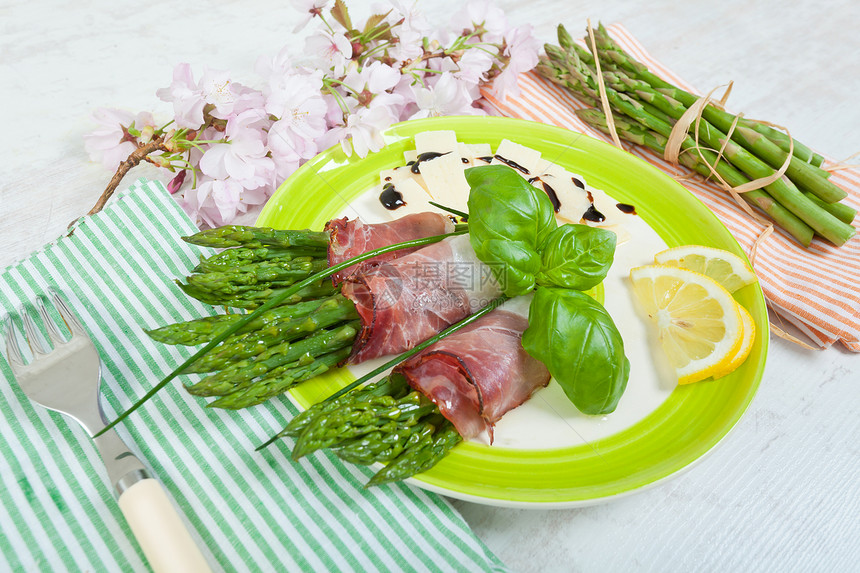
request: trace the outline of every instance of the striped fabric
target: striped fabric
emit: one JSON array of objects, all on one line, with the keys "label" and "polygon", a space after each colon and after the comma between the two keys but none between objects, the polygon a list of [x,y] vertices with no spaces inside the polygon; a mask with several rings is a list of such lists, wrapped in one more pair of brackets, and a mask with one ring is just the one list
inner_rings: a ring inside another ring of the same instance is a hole
[{"label": "striped fabric", "polygon": [[[860,265],[860,235],[855,235],[848,243],[838,248],[818,238],[814,239],[810,249],[805,249],[778,228],[774,233],[759,245],[754,266],[769,305],[780,317],[796,326],[820,347],[828,347],[838,340],[851,351],[860,352]],[[579,132],[611,143],[610,137],[593,129],[578,118],[572,110],[588,107],[558,86],[530,71],[519,78],[520,94],[501,102],[488,91],[483,92],[490,113],[551,124]],[[725,191],[699,177],[687,180],[688,171],[670,164],[648,149],[627,145],[629,152],[677,178],[686,178],[679,181],[712,210],[729,229],[748,254],[763,227],[749,218]],[[611,35],[628,52],[664,79],[690,92],[697,93],[695,89],[651,57],[623,26],[616,24],[608,28]],[[847,169],[834,172],[830,179],[850,194],[843,202],[854,208],[860,208],[860,170]],[[860,224],[855,217],[854,226]]]},{"label": "striped fabric", "polygon": [[[205,408],[174,383],[163,390],[119,428],[121,435],[165,484],[216,571],[502,571],[506,569],[473,534],[459,514],[441,497],[403,485],[364,490],[372,471],[345,463],[330,455],[316,454],[298,464],[290,462],[284,441],[258,454],[253,448],[281,429],[297,410],[284,399],[236,413]],[[15,310],[51,285],[64,293],[95,341],[103,360],[102,403],[111,419],[185,358],[189,350],[152,343],[141,330],[213,313],[212,309],[183,295],[171,280],[187,273],[203,251],[178,239],[197,230],[160,184],[140,182],[101,213],[84,220],[71,238],[63,238],[4,271],[0,279],[0,317]],[[17,386],[5,358],[0,358],[0,500],[0,571],[147,571],[147,566],[120,512],[96,449],[82,429],[60,415],[31,404]]]}]

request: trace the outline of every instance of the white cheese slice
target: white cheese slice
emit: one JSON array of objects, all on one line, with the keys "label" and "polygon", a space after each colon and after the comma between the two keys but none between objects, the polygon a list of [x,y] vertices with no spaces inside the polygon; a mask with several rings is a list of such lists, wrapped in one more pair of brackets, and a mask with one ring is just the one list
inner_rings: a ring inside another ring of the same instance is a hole
[{"label": "white cheese slice", "polygon": [[415,135],[415,149],[418,155],[429,152],[442,153],[447,153],[458,152],[458,144],[455,132],[448,130],[443,131],[434,131],[422,132]]},{"label": "white cheese slice", "polygon": [[467,203],[470,189],[464,174],[464,166],[458,153],[449,153],[425,162],[421,162],[419,168],[429,193],[437,203],[462,211],[467,211]]},{"label": "white cheese slice", "polygon": [[560,204],[557,217],[565,222],[578,223],[591,204],[586,190],[575,185],[569,172],[555,163],[541,162],[537,172],[539,180],[533,183],[538,189],[545,189],[541,183],[545,183],[551,187],[555,193]]},{"label": "white cheese slice", "polygon": [[479,143],[477,144],[465,144],[470,151],[471,155],[475,157],[482,157],[489,156],[493,155],[492,150],[490,144],[486,143]]},{"label": "white cheese slice", "polygon": [[492,150],[490,144],[469,144],[459,143],[459,147],[461,158],[467,159],[468,163],[464,162],[464,167],[470,167],[481,166],[489,164],[489,161],[485,161],[478,158],[485,158],[493,156]]},{"label": "white cheese slice", "polygon": [[[406,178],[399,181],[395,184],[395,189],[400,193],[405,204],[393,210],[389,211],[395,219],[410,214],[432,211],[445,212],[430,205],[429,201],[433,200],[429,193],[413,178]],[[380,206],[384,211],[385,209],[380,202]],[[383,189],[380,186],[380,194]]]},{"label": "white cheese slice", "polygon": [[414,150],[408,150],[404,151],[404,159],[405,163],[408,163],[417,159],[417,155],[418,155],[417,151],[413,149]]},{"label": "white cheese slice", "polygon": [[[521,175],[527,179],[531,178],[538,170],[540,163],[541,156],[540,152],[508,140],[504,139],[499,145],[496,151],[496,155],[513,162],[525,169],[529,173],[525,173],[515,169]],[[493,158],[492,164],[506,164],[497,158]]]}]

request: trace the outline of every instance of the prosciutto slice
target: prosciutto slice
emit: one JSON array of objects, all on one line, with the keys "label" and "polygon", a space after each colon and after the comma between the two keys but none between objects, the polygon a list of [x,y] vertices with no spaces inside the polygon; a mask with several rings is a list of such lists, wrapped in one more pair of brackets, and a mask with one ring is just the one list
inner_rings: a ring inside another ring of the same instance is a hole
[{"label": "prosciutto slice", "polygon": [[532,357],[522,348],[521,337],[529,322],[522,314],[502,308],[493,311],[472,324],[432,345],[421,353],[407,360],[394,370],[405,375],[410,385],[430,398],[465,439],[474,438],[487,429],[492,444],[493,426],[506,413],[526,401],[534,391],[547,385],[551,376],[544,364]]},{"label": "prosciutto slice", "polygon": [[[330,267],[351,258],[377,248],[411,240],[449,233],[454,230],[454,224],[447,216],[437,213],[425,212],[408,215],[390,222],[377,224],[367,224],[357,219],[350,220],[346,218],[331,220],[325,225],[325,230],[330,231],[330,240],[328,252],[328,262]],[[377,256],[341,271],[331,277],[335,286],[341,283],[345,278],[354,273],[406,255],[421,248],[417,247],[412,249],[404,249]]]},{"label": "prosciutto slice", "polygon": [[467,235],[460,235],[432,244],[403,257],[359,272],[349,277],[343,284],[342,293],[354,302],[362,323],[348,362],[355,364],[384,355],[402,353],[484,306],[502,292],[489,266],[480,262],[471,246]]}]

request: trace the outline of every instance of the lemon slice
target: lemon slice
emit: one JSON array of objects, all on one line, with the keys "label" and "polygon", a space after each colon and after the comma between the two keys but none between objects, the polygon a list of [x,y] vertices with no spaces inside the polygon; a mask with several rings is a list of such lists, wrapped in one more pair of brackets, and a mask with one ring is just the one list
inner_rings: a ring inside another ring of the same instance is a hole
[{"label": "lemon slice", "polygon": [[720,378],[732,372],[742,364],[750,354],[756,334],[756,330],[754,322],[749,312],[743,306],[738,305],[741,315],[744,334],[741,345],[736,354],[724,368],[719,369],[712,374],[713,378]]},{"label": "lemon slice", "polygon": [[728,291],[713,279],[699,273],[677,267],[661,265],[652,265],[632,269],[630,274],[633,290],[645,311],[657,326],[661,343],[670,363],[676,370],[679,384],[686,384],[702,380],[727,369],[743,344],[744,330],[740,308]]},{"label": "lemon slice", "polygon": [[756,282],[757,278],[744,259],[725,250],[697,245],[687,245],[668,249],[655,255],[655,262],[658,264],[676,266],[698,272],[715,280],[730,292],[734,292],[742,287]]}]

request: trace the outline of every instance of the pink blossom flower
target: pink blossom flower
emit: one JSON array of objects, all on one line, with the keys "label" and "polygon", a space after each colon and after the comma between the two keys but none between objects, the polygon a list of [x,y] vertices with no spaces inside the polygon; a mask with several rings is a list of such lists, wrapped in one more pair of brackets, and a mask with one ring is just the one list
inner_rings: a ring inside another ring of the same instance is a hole
[{"label": "pink blossom flower", "polygon": [[[422,40],[425,36],[429,36],[433,31],[423,14],[419,10],[417,0],[408,5],[402,0],[390,0],[391,5],[386,9],[391,11],[385,21],[392,26],[392,36],[399,41],[388,48],[388,55],[398,61],[403,62],[415,60],[423,53]],[[380,10],[381,14],[387,10]],[[401,22],[398,26],[393,26],[399,22]]]},{"label": "pink blossom flower", "polygon": [[185,192],[180,204],[198,226],[216,227],[228,224],[240,213],[245,213],[250,206],[257,205],[264,203],[269,194],[262,190],[249,190],[243,187],[241,183],[230,178],[217,180],[203,177],[199,180],[196,187]]},{"label": "pink blossom flower", "polygon": [[259,120],[259,115],[252,109],[228,120],[225,133],[228,142],[212,144],[200,159],[199,166],[203,173],[216,179],[224,179],[230,177],[249,189],[260,187],[271,181],[271,173],[274,167],[272,159],[268,157],[264,139],[265,135],[261,130],[249,126]]},{"label": "pink blossom flower", "polygon": [[322,29],[305,39],[305,53],[308,57],[307,65],[312,68],[324,70],[336,77],[343,75],[347,65],[353,54],[352,44],[343,32],[330,33]]},{"label": "pink blossom flower", "polygon": [[476,28],[483,28],[484,32],[481,36],[482,41],[492,43],[499,43],[503,40],[505,32],[508,28],[507,19],[503,11],[490,0],[471,0],[460,10],[454,16],[452,20],[452,27],[466,28],[470,24]]},{"label": "pink blossom flower", "polygon": [[169,87],[157,90],[156,95],[163,101],[173,104],[175,121],[177,126],[192,129],[198,129],[204,123],[203,112],[206,102],[202,91],[194,80],[190,64],[186,63],[180,63],[173,70],[173,81]]},{"label": "pink blossom flower", "polygon": [[395,120],[388,109],[374,100],[369,107],[358,106],[347,116],[345,124],[336,126],[329,130],[321,142],[333,144],[339,140],[345,154],[350,155],[354,152],[360,157],[366,157],[368,153],[378,151],[385,145],[381,132],[390,126]]},{"label": "pink blossom flower", "polygon": [[302,30],[310,21],[314,17],[322,13],[322,11],[326,9],[330,3],[330,0],[292,0],[293,7],[300,12],[304,14],[304,17],[294,29],[292,33],[296,33]]},{"label": "pink blossom flower", "polygon": [[[312,142],[323,135],[327,129],[326,118],[328,107],[320,92],[322,85],[321,73],[316,72],[311,74],[288,73],[275,76],[271,79],[265,106],[266,112],[278,118],[273,128],[278,137],[290,141],[294,141],[302,149],[312,147],[311,155],[304,155],[302,151],[298,152],[305,158],[312,157],[316,150],[315,146],[308,146],[303,142]],[[272,140],[273,134],[270,129],[269,139]]]},{"label": "pink blossom flower", "polygon": [[483,50],[475,49],[469,49],[462,54],[457,63],[457,70],[452,73],[457,79],[462,81],[467,86],[467,90],[470,96],[474,100],[480,98],[480,84],[487,80],[487,74],[494,64],[494,57],[490,54]]},{"label": "pink blossom flower", "polygon": [[510,30],[505,36],[506,47],[504,55],[508,60],[507,65],[495,79],[493,83],[493,91],[504,101],[507,94],[517,95],[520,91],[517,82],[519,74],[530,70],[538,64],[538,52],[540,48],[539,42],[532,36],[530,24]]},{"label": "pink blossom flower", "polygon": [[429,88],[418,87],[414,88],[416,104],[419,110],[411,116],[411,119],[450,115],[469,115],[482,114],[481,110],[472,107],[473,98],[469,94],[467,85],[456,78],[449,72],[444,72],[433,86]]},{"label": "pink blossom flower", "polygon": [[135,116],[129,112],[117,109],[99,108],[92,114],[92,118],[99,124],[99,128],[84,136],[85,148],[91,160],[101,162],[106,169],[113,171],[136,149],[137,145],[132,137],[127,133],[126,129],[133,124],[137,130],[155,126],[154,119],[150,113],[140,113]]}]

